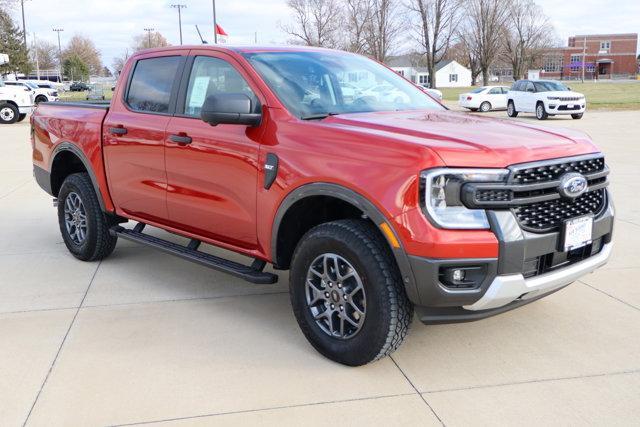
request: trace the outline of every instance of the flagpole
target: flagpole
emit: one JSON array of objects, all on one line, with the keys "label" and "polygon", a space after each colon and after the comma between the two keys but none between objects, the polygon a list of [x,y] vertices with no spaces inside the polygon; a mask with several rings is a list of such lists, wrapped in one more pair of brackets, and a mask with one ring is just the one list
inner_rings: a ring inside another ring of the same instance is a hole
[{"label": "flagpole", "polygon": [[215,0],[212,0],[213,12],[213,17],[214,37],[214,44],[217,44],[218,40],[217,39],[217,31],[216,12],[216,4]]}]

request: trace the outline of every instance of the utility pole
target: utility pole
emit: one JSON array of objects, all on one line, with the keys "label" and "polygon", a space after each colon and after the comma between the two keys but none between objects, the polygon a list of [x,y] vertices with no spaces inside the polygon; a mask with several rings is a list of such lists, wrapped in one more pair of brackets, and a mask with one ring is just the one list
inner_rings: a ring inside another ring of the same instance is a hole
[{"label": "utility pole", "polygon": [[583,47],[582,74],[582,83],[584,83],[585,76],[586,60],[586,34],[584,37]]},{"label": "utility pole", "polygon": [[26,50],[27,48],[27,34],[26,30],[25,19],[24,2],[28,0],[21,0],[22,24],[23,22],[23,32],[24,44]]},{"label": "utility pole", "polygon": [[216,9],[216,4],[215,0],[212,0],[213,12],[213,17],[214,37],[214,44],[217,44],[217,28]]},{"label": "utility pole", "polygon": [[181,9],[186,8],[186,5],[182,4],[171,4],[170,6],[171,8],[175,8],[178,10],[179,24],[180,44],[181,46],[183,43],[182,31],[181,16]]},{"label": "utility pole", "polygon": [[54,28],[53,31],[57,33],[58,42],[59,50],[59,81],[61,84],[62,80],[62,58],[61,49],[60,32],[64,32],[64,29],[60,28]]},{"label": "utility pole", "polygon": [[152,28],[144,28],[144,32],[145,30],[148,34],[148,48],[150,48],[152,47],[151,42],[151,33],[156,29]]}]

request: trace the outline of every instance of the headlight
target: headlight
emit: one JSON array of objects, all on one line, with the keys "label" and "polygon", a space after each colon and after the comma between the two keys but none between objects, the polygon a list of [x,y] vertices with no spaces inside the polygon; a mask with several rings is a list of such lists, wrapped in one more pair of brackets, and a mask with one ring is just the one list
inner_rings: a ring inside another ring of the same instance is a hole
[{"label": "headlight", "polygon": [[442,169],[423,170],[421,176],[424,192],[421,198],[424,211],[436,226],[447,229],[486,229],[490,227],[485,211],[480,209],[470,209],[464,206],[460,199],[461,188],[464,184],[472,182],[503,182],[510,172],[505,169]]}]

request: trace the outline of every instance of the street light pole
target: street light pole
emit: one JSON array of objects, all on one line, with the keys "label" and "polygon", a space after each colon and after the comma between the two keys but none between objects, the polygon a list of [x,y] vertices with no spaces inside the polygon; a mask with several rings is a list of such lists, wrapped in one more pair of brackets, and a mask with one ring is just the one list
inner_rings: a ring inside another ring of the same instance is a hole
[{"label": "street light pole", "polygon": [[21,0],[22,23],[23,25],[23,34],[25,50],[27,47],[27,35],[25,22],[25,18],[24,3],[26,0]]},{"label": "street light pole", "polygon": [[186,5],[182,4],[173,4],[169,6],[178,10],[179,24],[180,44],[181,46],[183,43],[182,31],[181,18],[181,9],[186,8]]},{"label": "street light pole", "polygon": [[213,17],[214,37],[214,44],[217,44],[217,28],[216,9],[216,4],[215,0],[212,0],[213,12]]},{"label": "street light pole", "polygon": [[148,48],[151,48],[151,33],[156,29],[152,28],[144,28],[144,32],[145,30],[148,34]]},{"label": "street light pole", "polygon": [[60,32],[64,31],[64,29],[60,28],[54,28],[53,31],[57,33],[58,42],[59,50],[59,81],[61,84],[62,80],[62,60],[61,47]]}]

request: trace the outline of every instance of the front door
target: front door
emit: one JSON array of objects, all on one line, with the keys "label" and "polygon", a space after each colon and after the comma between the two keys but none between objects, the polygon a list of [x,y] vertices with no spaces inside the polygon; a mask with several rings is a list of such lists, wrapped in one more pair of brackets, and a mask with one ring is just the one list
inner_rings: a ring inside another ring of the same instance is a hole
[{"label": "front door", "polygon": [[[175,51],[175,53],[167,52],[165,56],[141,57],[131,68],[128,85],[122,90],[116,92],[123,102],[114,102],[104,121],[103,130],[104,157],[111,196],[120,214],[163,224],[168,218],[166,198],[165,147],[165,130],[173,113],[172,101],[176,95],[179,82],[179,76],[186,57],[186,51]],[[127,78],[123,73],[122,80]]]},{"label": "front door", "polygon": [[166,168],[168,184],[167,203],[170,220],[189,232],[240,248],[253,249],[257,247],[256,215],[256,197],[258,173],[259,137],[263,130],[260,126],[252,128],[240,125],[223,125],[212,126],[200,119],[201,107],[207,97],[219,93],[242,93],[249,96],[256,111],[261,111],[258,97],[240,68],[231,57],[209,51],[193,52],[187,64],[188,81],[183,81],[183,96],[179,99],[176,114],[167,127],[166,148]]}]

